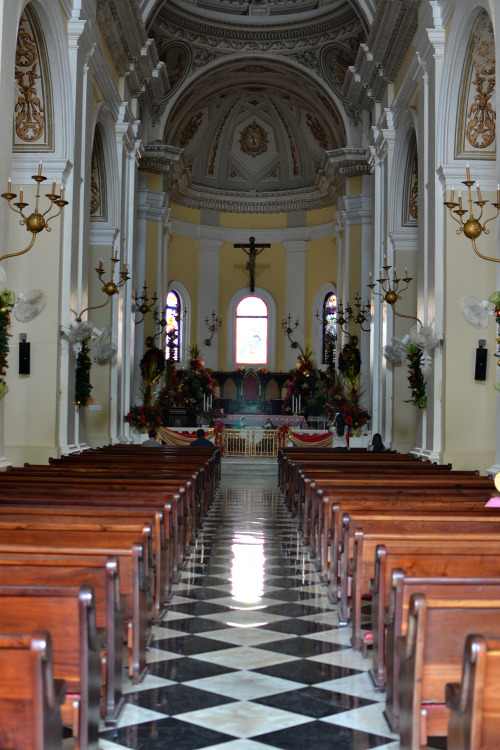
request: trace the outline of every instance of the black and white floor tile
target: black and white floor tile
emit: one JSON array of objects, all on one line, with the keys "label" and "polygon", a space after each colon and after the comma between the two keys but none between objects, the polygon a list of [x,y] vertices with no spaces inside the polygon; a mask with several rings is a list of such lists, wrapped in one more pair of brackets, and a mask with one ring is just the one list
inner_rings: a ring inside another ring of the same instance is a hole
[{"label": "black and white floor tile", "polygon": [[127,703],[117,728],[101,728],[100,750],[171,748],[175,750],[271,750],[299,750],[331,747],[340,750],[394,750],[399,747],[398,736],[391,733],[383,717],[384,694],[374,692],[367,672],[371,663],[350,647],[350,629],[339,628],[336,607],[331,604],[296,530],[278,490],[270,482],[239,476],[239,482],[224,481],[179,580],[164,620],[154,628],[154,644],[147,654],[151,672],[140,686],[126,686]]}]

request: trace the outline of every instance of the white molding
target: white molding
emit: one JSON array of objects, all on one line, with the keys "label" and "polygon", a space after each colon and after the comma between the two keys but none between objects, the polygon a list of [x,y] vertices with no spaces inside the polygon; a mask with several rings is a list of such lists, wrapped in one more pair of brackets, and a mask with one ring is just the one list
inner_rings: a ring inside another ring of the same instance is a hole
[{"label": "white molding", "polygon": [[194,224],[173,218],[171,222],[171,230],[173,234],[205,241],[218,241],[221,245],[227,242],[247,242],[249,236],[254,236],[257,243],[263,242],[282,243],[297,241],[309,242],[330,237],[334,235],[334,224],[332,215],[332,221],[324,224],[309,227],[262,229],[251,227],[245,229],[237,228],[216,227],[200,224]]}]

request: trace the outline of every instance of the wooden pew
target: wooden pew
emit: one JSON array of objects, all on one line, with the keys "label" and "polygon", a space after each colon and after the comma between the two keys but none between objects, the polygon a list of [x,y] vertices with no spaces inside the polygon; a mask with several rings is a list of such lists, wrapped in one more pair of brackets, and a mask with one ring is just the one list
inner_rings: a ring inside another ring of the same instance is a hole
[{"label": "wooden pew", "polygon": [[107,725],[116,725],[124,705],[122,692],[123,639],[124,631],[123,610],[121,601],[118,558],[110,557],[105,561],[88,557],[53,554],[49,556],[0,555],[0,584],[12,586],[91,586],[94,590],[96,621],[99,636],[99,644],[103,660],[103,696],[101,713]]},{"label": "wooden pew", "polygon": [[116,556],[119,561],[120,579],[124,605],[123,609],[126,631],[126,638],[129,651],[129,673],[135,684],[141,682],[147,673],[146,656],[146,646],[150,639],[149,617],[150,607],[148,600],[148,592],[150,588],[150,571],[147,566],[147,558],[143,545],[126,539],[124,534],[113,532],[78,532],[65,530],[64,534],[54,534],[53,530],[0,530],[0,556],[13,554],[50,556],[75,555],[82,557],[88,556],[106,561],[109,556]]},{"label": "wooden pew", "polygon": [[486,640],[483,636],[471,634],[467,637],[464,648],[461,683],[449,683],[446,687],[446,702],[450,712],[450,719],[448,729],[448,748],[460,750],[497,750],[499,743],[500,713],[500,638]]},{"label": "wooden pew", "polygon": [[64,681],[54,681],[53,672],[51,635],[46,631],[38,630],[29,635],[0,635],[0,747],[21,750],[61,750],[63,733],[61,715],[61,704],[64,703],[66,686]]},{"label": "wooden pew", "polygon": [[101,681],[100,658],[95,619],[94,598],[92,588],[87,586],[77,587],[28,587],[0,585],[0,633],[11,634],[25,633],[30,629],[47,629],[52,637],[54,678],[65,680],[67,688],[65,703],[61,706],[62,723],[73,729],[75,750],[97,750],[100,706],[100,687]]},{"label": "wooden pew", "polygon": [[500,578],[500,551],[477,554],[476,550],[464,552],[459,556],[444,550],[433,551],[423,554],[414,554],[409,550],[391,549],[383,545],[378,545],[375,554],[375,567],[372,591],[371,611],[372,641],[372,665],[370,675],[376,689],[384,689],[386,682],[386,669],[391,672],[390,680],[397,676],[398,662],[394,645],[396,636],[406,633],[406,627],[409,597],[413,593],[418,593],[418,586],[424,586],[429,579],[443,578],[458,580],[472,578]]},{"label": "wooden pew", "polygon": [[399,636],[407,633],[409,602],[412,594],[431,592],[436,583],[440,583],[442,596],[452,596],[457,585],[471,579],[477,582],[486,579],[500,579],[500,556],[499,552],[489,553],[468,550],[463,552],[460,556],[441,551],[426,555],[413,554],[408,556],[393,554],[391,565],[399,563],[405,564],[410,572],[406,575],[402,568],[393,568],[390,605],[386,615],[386,635],[375,622],[374,627],[379,629],[380,638],[374,630],[371,677],[376,686],[385,687],[386,697],[385,715],[388,723],[393,731],[397,731],[399,724],[399,673],[400,663],[396,648],[396,641]]},{"label": "wooden pew", "polygon": [[[423,507],[421,511],[413,512],[400,509],[384,514],[376,512],[357,515],[344,514],[344,523],[342,545],[340,553],[341,583],[341,599],[344,615],[348,616],[349,605],[347,591],[352,559],[352,570],[375,582],[371,589],[367,589],[365,584],[353,583],[353,599],[376,591],[381,608],[389,605],[390,570],[378,558],[378,544],[385,544],[384,539],[393,540],[398,538],[410,540],[421,535],[456,540],[460,538],[479,537],[493,535],[500,537],[500,515],[484,509],[463,516],[457,509],[445,511]],[[361,541],[374,535],[378,540],[373,560],[364,559],[364,555],[371,555],[370,550],[360,548]],[[361,628],[358,616],[360,616],[360,601],[353,604],[353,635],[355,642],[359,643],[358,634]]]},{"label": "wooden pew", "polygon": [[[449,532],[440,533],[437,529],[436,532],[427,534],[414,532],[403,537],[397,533],[376,533],[370,534],[359,531],[355,532],[354,553],[352,564],[352,596],[348,597],[347,570],[343,575],[340,612],[341,624],[347,624],[350,618],[352,623],[352,643],[354,648],[359,649],[362,644],[361,609],[363,596],[371,594],[371,586],[375,571],[376,548],[384,544],[389,552],[412,550],[411,555],[428,554],[436,550],[447,551],[457,555],[464,554],[467,550],[495,554],[500,545],[500,533],[485,535],[481,532],[474,535],[473,529],[469,534],[455,534],[451,536]],[[405,572],[411,572],[406,565]]]},{"label": "wooden pew", "polygon": [[483,584],[476,588],[472,585],[468,594],[461,589],[456,598],[443,598],[429,599],[423,594],[414,594],[410,599],[407,635],[397,637],[397,650],[401,661],[399,673],[400,717],[400,746],[402,750],[417,750],[425,747],[428,736],[441,736],[446,737],[450,715],[445,699],[445,690],[447,682],[458,682],[461,676],[464,643],[468,634],[480,632],[487,638],[497,638],[500,627],[500,592],[486,591]]}]

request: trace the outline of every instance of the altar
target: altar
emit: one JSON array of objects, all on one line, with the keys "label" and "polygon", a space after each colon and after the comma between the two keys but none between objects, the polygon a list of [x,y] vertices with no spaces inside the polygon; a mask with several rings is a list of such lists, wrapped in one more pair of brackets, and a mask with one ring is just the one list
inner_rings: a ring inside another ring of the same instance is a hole
[{"label": "altar", "polygon": [[291,428],[307,429],[308,425],[306,420],[302,414],[294,415],[289,414],[271,415],[246,413],[244,414],[225,414],[220,417],[219,421],[223,422],[228,428],[234,428],[241,423],[241,419],[244,418],[244,426],[247,428],[262,428],[269,418],[274,427],[278,427],[285,424]]}]

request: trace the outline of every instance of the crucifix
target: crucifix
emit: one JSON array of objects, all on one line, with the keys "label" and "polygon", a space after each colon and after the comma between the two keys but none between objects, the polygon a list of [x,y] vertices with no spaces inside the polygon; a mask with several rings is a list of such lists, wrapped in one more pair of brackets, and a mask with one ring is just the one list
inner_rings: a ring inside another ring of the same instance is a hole
[{"label": "crucifix", "polygon": [[255,274],[256,256],[262,252],[265,249],[271,247],[270,243],[255,244],[255,237],[249,237],[249,243],[234,243],[234,248],[241,248],[248,256],[248,261],[246,265],[246,270],[248,270],[250,275],[250,290],[253,294],[255,290]]}]

